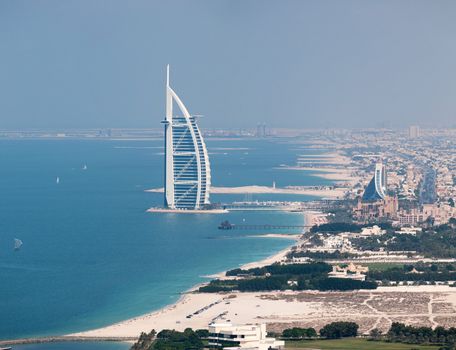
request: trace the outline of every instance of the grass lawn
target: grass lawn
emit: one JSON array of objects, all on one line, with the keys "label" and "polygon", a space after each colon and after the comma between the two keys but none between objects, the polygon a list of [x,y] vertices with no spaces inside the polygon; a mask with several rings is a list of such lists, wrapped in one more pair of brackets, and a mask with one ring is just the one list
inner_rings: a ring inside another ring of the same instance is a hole
[{"label": "grass lawn", "polygon": [[441,346],[421,345],[398,343],[390,343],[379,341],[369,341],[365,339],[355,338],[344,338],[346,339],[324,340],[313,340],[291,341],[286,341],[285,348],[288,349],[310,349],[333,350],[409,350],[413,349],[420,350],[436,350]]}]

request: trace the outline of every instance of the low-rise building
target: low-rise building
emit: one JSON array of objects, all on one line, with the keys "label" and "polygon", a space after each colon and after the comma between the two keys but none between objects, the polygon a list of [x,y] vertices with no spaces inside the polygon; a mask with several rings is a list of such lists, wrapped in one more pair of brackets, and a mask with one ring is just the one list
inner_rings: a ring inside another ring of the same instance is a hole
[{"label": "low-rise building", "polygon": [[398,212],[397,219],[397,223],[401,226],[415,226],[424,222],[427,218],[419,208],[414,208],[410,209],[402,209]]},{"label": "low-rise building", "polygon": [[415,226],[423,223],[430,219],[433,225],[440,225],[448,223],[450,219],[456,216],[456,209],[448,204],[441,204],[437,203],[435,204],[425,204],[420,207],[406,210],[402,209],[398,211],[397,219],[397,223],[401,226]]},{"label": "low-rise building", "polygon": [[210,348],[230,350],[278,350],[284,348],[284,342],[271,337],[267,337],[266,324],[252,325],[234,325],[230,323],[211,323],[209,326],[209,331],[208,344]]},{"label": "low-rise building", "polygon": [[348,263],[350,264],[344,266],[334,265],[332,271],[328,273],[328,278],[345,278],[357,280],[364,281],[366,277],[365,273],[366,274],[369,270],[367,266],[356,265],[352,263]]},{"label": "low-rise building", "polygon": [[418,232],[422,232],[422,228],[420,227],[416,227],[410,226],[412,227],[401,227],[400,230],[396,230],[395,233],[400,234],[407,234],[416,236]]},{"label": "low-rise building", "polygon": [[377,222],[383,220],[390,220],[395,218],[398,210],[398,200],[397,196],[386,196],[385,198],[375,201],[363,201],[359,198],[357,205],[353,209],[353,214],[356,220],[360,222]]},{"label": "low-rise building", "polygon": [[360,234],[360,236],[371,236],[382,235],[386,233],[386,230],[381,229],[379,226],[375,225],[371,226],[373,227],[366,227],[362,228],[362,230]]}]

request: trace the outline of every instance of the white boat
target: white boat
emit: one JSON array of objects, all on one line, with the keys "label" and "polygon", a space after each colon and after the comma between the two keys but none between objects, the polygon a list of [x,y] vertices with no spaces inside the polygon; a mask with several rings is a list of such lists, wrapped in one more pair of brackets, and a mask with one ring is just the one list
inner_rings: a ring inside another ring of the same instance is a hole
[{"label": "white boat", "polygon": [[23,242],[19,239],[15,238],[14,241],[14,250],[19,250],[23,244]]},{"label": "white boat", "polygon": [[56,179],[56,184],[59,184],[60,183],[60,179],[58,176]]},{"label": "white boat", "polygon": [[87,165],[84,165],[83,168],[83,170],[87,170]]}]

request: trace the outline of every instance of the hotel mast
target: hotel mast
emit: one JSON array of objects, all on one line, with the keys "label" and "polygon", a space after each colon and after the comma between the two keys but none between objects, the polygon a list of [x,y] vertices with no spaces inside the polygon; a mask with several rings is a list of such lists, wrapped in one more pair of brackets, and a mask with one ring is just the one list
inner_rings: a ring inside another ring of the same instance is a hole
[{"label": "hotel mast", "polygon": [[[210,172],[210,166],[207,149],[199,129],[196,122],[195,116],[190,115],[186,107],[178,96],[170,86],[169,77],[169,65],[167,66],[166,89],[166,116],[163,122],[165,126],[165,168],[164,203],[167,208],[174,209],[203,209],[206,205],[210,204],[209,199],[210,183],[211,179]],[[182,115],[173,115],[173,111],[174,101]]]}]

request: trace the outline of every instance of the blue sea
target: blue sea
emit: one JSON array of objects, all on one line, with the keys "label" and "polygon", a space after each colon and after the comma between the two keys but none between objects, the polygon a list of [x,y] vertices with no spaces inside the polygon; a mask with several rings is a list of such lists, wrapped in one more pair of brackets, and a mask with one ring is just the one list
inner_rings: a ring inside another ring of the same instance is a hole
[{"label": "blue sea", "polygon": [[[236,212],[218,215],[190,215],[146,213],[148,207],[162,205],[162,194],[144,192],[150,188],[163,187],[163,141],[67,140],[0,140],[0,339],[64,334],[103,326],[158,309],[177,300],[180,293],[205,280],[204,276],[267,257],[291,244],[290,240],[250,237],[264,232],[224,232],[217,229],[218,224],[226,219],[234,223],[280,223],[303,224],[303,216],[296,213],[274,212]],[[318,152],[314,150],[299,150],[296,145],[276,140],[208,140],[213,186],[271,185],[274,180],[277,186],[296,185],[324,185],[332,182],[310,175],[306,172],[274,169],[282,164],[295,164],[298,154]],[[309,200],[313,198],[297,195],[252,195],[253,199]],[[244,195],[212,195],[212,203],[244,199]],[[13,238],[21,239],[24,245],[16,252],[13,248]],[[83,348],[78,344],[64,344],[60,349]],[[28,344],[22,350],[41,350]],[[92,349],[102,348],[108,346],[97,344]],[[110,344],[112,349],[122,345]]]}]

